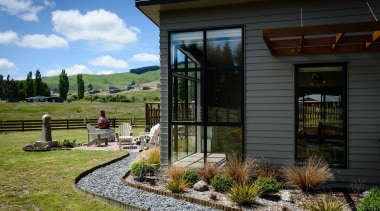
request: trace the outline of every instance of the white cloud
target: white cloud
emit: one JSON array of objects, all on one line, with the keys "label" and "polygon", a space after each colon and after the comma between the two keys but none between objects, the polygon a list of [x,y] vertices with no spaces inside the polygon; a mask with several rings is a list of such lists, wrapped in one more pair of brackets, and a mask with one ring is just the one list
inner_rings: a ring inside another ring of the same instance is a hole
[{"label": "white cloud", "polygon": [[132,31],[136,31],[134,32],[140,33],[141,31],[141,29],[137,27],[133,26],[131,26],[130,29]]},{"label": "white cloud", "polygon": [[62,70],[63,69],[65,69],[65,71],[68,76],[72,75],[83,74],[94,74],[92,70],[88,69],[85,65],[81,65],[75,64],[75,65],[65,68],[46,70],[45,73],[46,76],[57,76],[61,74]]},{"label": "white cloud", "polygon": [[137,54],[133,55],[131,59],[132,61],[145,62],[159,62],[159,55],[153,54],[143,53],[141,54]]},{"label": "white cloud", "polygon": [[34,5],[33,0],[1,0],[0,3],[0,11],[3,11],[11,15],[16,16],[21,19],[25,21],[38,21],[38,17],[37,14],[45,7],[37,5]]},{"label": "white cloud", "polygon": [[114,71],[112,70],[104,70],[99,72],[98,71],[97,75],[109,75],[114,73]]},{"label": "white cloud", "polygon": [[91,61],[90,64],[94,66],[100,66],[112,68],[128,68],[128,64],[123,60],[119,59],[116,59],[112,57],[107,55],[108,56],[104,56],[98,57]]},{"label": "white cloud", "polygon": [[68,47],[68,42],[64,39],[63,38],[53,34],[47,36],[42,34],[25,35],[20,40],[16,32],[9,30],[5,32],[0,32],[0,44],[10,44],[17,45],[21,47],[35,48],[39,49],[54,48],[63,48]]},{"label": "white cloud", "polygon": [[[2,58],[0,58],[0,71],[2,72],[6,72],[10,73],[16,70],[16,67],[14,63],[6,59]],[[5,77],[7,76],[2,75]]]},{"label": "white cloud", "polygon": [[53,34],[48,36],[40,34],[35,34],[33,35],[25,35],[19,43],[19,46],[25,47],[42,49],[51,48],[63,48],[68,46],[68,42],[62,38],[58,36]]},{"label": "white cloud", "polygon": [[44,0],[43,0],[43,4],[48,7],[55,7],[55,2],[54,1]]},{"label": "white cloud", "polygon": [[2,33],[1,31],[0,33],[0,44],[13,44],[17,43],[19,38],[18,37],[17,33],[14,32],[10,30],[6,31]]},{"label": "white cloud", "polygon": [[134,29],[132,30],[127,28],[123,20],[119,18],[116,14],[101,9],[99,10],[90,11],[83,15],[77,10],[73,10],[63,11],[59,10],[52,13],[52,22],[54,27],[54,31],[63,35],[71,40],[79,40],[100,41],[110,43],[112,44],[125,45],[133,44],[137,42],[137,37]]}]

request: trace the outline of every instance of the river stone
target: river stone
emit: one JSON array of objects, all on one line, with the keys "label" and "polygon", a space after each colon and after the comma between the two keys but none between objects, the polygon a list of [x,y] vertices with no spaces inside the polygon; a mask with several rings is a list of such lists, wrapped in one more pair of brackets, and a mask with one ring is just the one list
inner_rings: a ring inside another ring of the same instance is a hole
[{"label": "river stone", "polygon": [[193,185],[193,189],[197,191],[207,191],[208,189],[208,184],[204,181],[202,180],[197,182]]}]

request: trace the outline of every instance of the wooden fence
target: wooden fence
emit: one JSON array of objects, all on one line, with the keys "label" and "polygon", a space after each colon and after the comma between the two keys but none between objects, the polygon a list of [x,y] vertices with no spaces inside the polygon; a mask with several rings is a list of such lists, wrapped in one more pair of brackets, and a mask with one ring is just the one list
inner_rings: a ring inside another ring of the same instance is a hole
[{"label": "wooden fence", "polygon": [[146,126],[147,124],[150,128],[151,127],[156,124],[160,122],[160,103],[150,102],[152,103],[146,103],[145,106],[145,116]]},{"label": "wooden fence", "polygon": [[[109,118],[111,125],[111,127],[115,128],[119,126],[123,122],[128,122],[134,127],[141,127],[145,128],[147,125],[150,127],[160,122],[160,103],[152,103],[146,103],[145,108],[145,114],[146,118]],[[42,120],[40,119],[38,120],[10,120],[0,121],[0,132],[18,131],[22,131],[41,130],[42,126]],[[51,128],[54,129],[67,129],[65,130],[86,128],[86,124],[89,123],[96,126],[98,119],[60,119],[62,120],[53,119],[51,122]]]},{"label": "wooden fence", "polygon": [[[42,120],[9,120],[5,121],[0,121],[0,132],[20,131],[24,131],[41,130],[42,126]],[[65,119],[59,120],[51,120],[51,128],[55,130],[60,129],[67,129],[65,130],[86,128],[86,123],[90,123],[96,127],[98,119]],[[111,126],[115,128],[119,126],[123,122],[128,122],[134,127],[146,127],[146,122],[145,118],[109,118]]]}]

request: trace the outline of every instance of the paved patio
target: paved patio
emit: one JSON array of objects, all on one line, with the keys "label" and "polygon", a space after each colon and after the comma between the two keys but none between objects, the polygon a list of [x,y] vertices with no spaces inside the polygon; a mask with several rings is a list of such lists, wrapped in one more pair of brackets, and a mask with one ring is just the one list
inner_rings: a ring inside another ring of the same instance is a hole
[{"label": "paved patio", "polygon": [[100,145],[82,146],[76,147],[73,149],[90,150],[105,150],[112,151],[119,150],[124,150],[134,152],[138,152],[139,150],[139,146],[137,145],[129,145],[123,144],[121,149],[120,148],[117,142],[108,142],[108,145],[100,144]]}]

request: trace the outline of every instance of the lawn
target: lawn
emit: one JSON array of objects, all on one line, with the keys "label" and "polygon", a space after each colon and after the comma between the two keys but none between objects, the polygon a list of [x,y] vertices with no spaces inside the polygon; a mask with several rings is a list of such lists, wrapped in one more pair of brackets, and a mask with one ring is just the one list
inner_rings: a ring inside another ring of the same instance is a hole
[{"label": "lawn", "polygon": [[[0,133],[0,192],[0,210],[81,210],[121,210],[110,205],[97,201],[79,193],[75,192],[73,188],[74,180],[79,174],[95,166],[112,160],[126,154],[126,151],[100,151],[96,150],[92,151],[82,150],[64,150],[44,152],[23,152],[22,147],[40,139],[41,131]],[[52,139],[62,141],[65,139],[73,140],[74,138],[82,142],[87,141],[87,131],[83,129],[76,130],[52,130]]]},{"label": "lawn", "polygon": [[141,118],[145,117],[145,102],[133,103],[114,102],[110,103],[105,103],[85,101],[75,101],[70,103],[66,102],[62,103],[49,103],[45,102],[33,103],[22,102],[14,103],[10,103],[0,102],[0,120],[26,120],[31,119],[33,120],[40,119],[44,114],[49,113],[53,119],[74,119],[95,118],[99,118],[99,110],[106,110],[106,118]]}]

